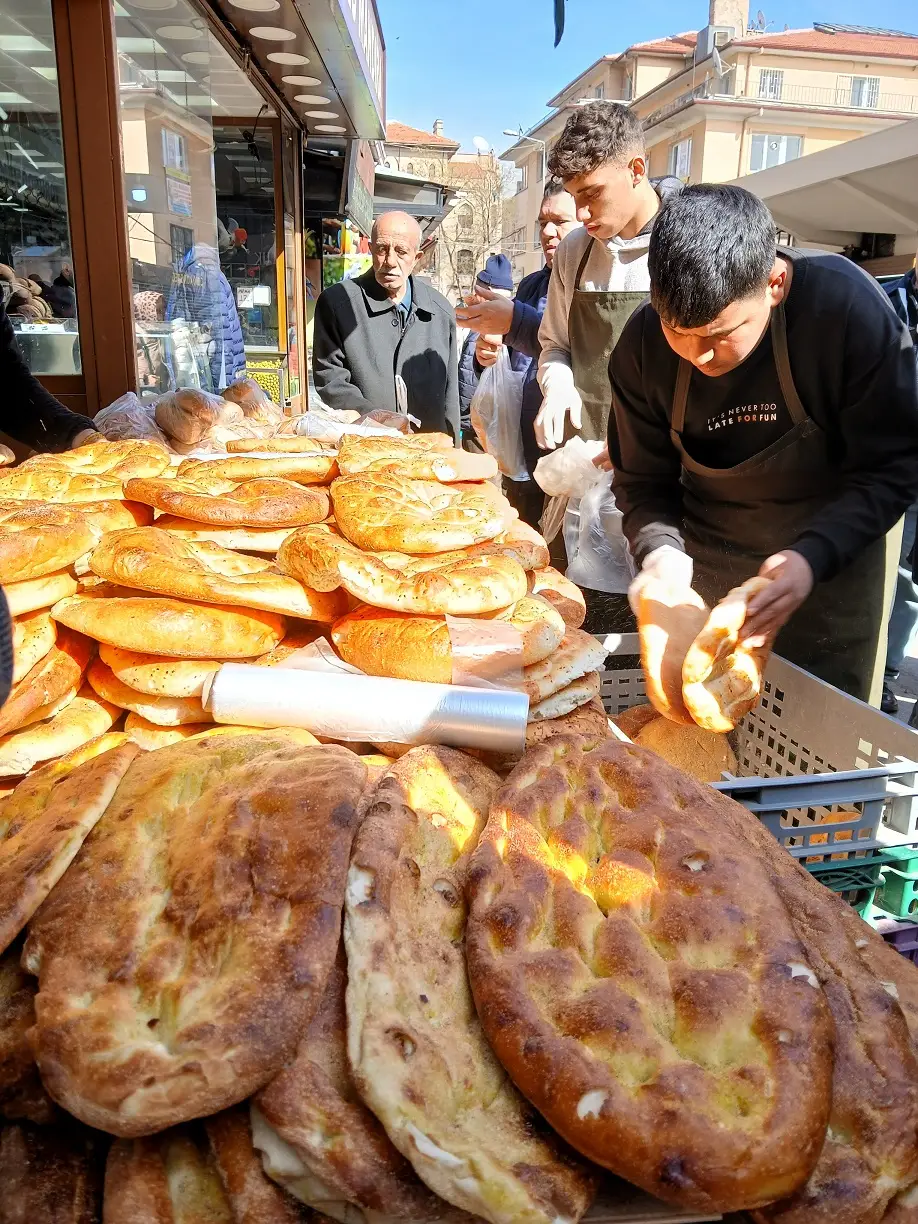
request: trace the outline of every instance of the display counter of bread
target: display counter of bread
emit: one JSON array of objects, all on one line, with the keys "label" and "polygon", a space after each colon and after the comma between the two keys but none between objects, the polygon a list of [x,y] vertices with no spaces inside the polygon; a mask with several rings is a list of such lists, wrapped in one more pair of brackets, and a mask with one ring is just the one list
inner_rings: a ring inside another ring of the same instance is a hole
[{"label": "display counter of bread", "polygon": [[[530,750],[504,783],[482,762],[456,750],[423,746],[371,767],[346,747],[316,744],[306,732],[226,729],[145,752],[119,735],[32,774],[0,807],[0,1048],[0,1185],[41,1219],[104,1224],[195,1221],[489,1221],[493,1224],[706,1220],[745,1210],[760,1224],[909,1221],[918,1175],[918,972],[793,860],[746,810],[643,749],[595,733],[554,735]],[[114,667],[152,686],[162,678],[137,659],[106,651]]]}]

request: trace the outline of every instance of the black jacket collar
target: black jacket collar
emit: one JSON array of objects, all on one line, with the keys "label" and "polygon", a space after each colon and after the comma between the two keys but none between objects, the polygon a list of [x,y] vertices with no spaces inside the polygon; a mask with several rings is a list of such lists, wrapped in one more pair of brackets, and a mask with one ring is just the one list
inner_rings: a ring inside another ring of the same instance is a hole
[{"label": "black jacket collar", "polygon": [[[359,285],[366,301],[368,311],[372,314],[380,314],[396,308],[377,281],[372,266],[368,271],[355,279],[355,283]],[[412,298],[411,315],[417,314],[423,317],[430,317],[432,313],[432,304],[429,297],[427,286],[424,282],[412,276],[411,281]]]}]

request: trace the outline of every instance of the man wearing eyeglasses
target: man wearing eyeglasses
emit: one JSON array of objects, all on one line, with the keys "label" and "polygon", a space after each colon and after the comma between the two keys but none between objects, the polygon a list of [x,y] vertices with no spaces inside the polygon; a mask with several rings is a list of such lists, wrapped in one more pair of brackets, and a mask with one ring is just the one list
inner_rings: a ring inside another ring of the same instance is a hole
[{"label": "man wearing eyeglasses", "polygon": [[413,276],[423,239],[418,222],[404,212],[389,212],[375,222],[371,239],[372,268],[361,276],[327,288],[316,302],[313,349],[314,384],[323,402],[333,409],[355,411],[370,421],[408,429],[408,414],[421,420],[421,432],[449,432],[458,442],[459,430],[458,360],[455,317],[450,303],[426,282]]}]

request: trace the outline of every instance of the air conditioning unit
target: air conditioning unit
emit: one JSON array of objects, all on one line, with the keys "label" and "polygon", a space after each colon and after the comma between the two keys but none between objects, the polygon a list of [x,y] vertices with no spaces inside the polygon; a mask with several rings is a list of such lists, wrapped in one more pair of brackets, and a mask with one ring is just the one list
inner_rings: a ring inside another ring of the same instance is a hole
[{"label": "air conditioning unit", "polygon": [[736,32],[732,26],[723,26],[709,25],[699,32],[695,54],[696,62],[700,62],[709,57],[712,53],[715,47],[720,48],[725,46],[736,36]]}]

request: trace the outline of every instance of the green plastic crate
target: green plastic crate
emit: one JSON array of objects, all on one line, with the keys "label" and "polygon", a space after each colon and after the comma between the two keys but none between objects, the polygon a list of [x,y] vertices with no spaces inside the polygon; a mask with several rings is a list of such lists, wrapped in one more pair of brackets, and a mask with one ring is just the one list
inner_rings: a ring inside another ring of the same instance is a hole
[{"label": "green plastic crate", "polygon": [[889,853],[897,862],[884,867],[881,887],[877,894],[875,904],[893,916],[901,918],[907,918],[918,914],[918,859],[914,847],[898,849],[890,849]]}]

